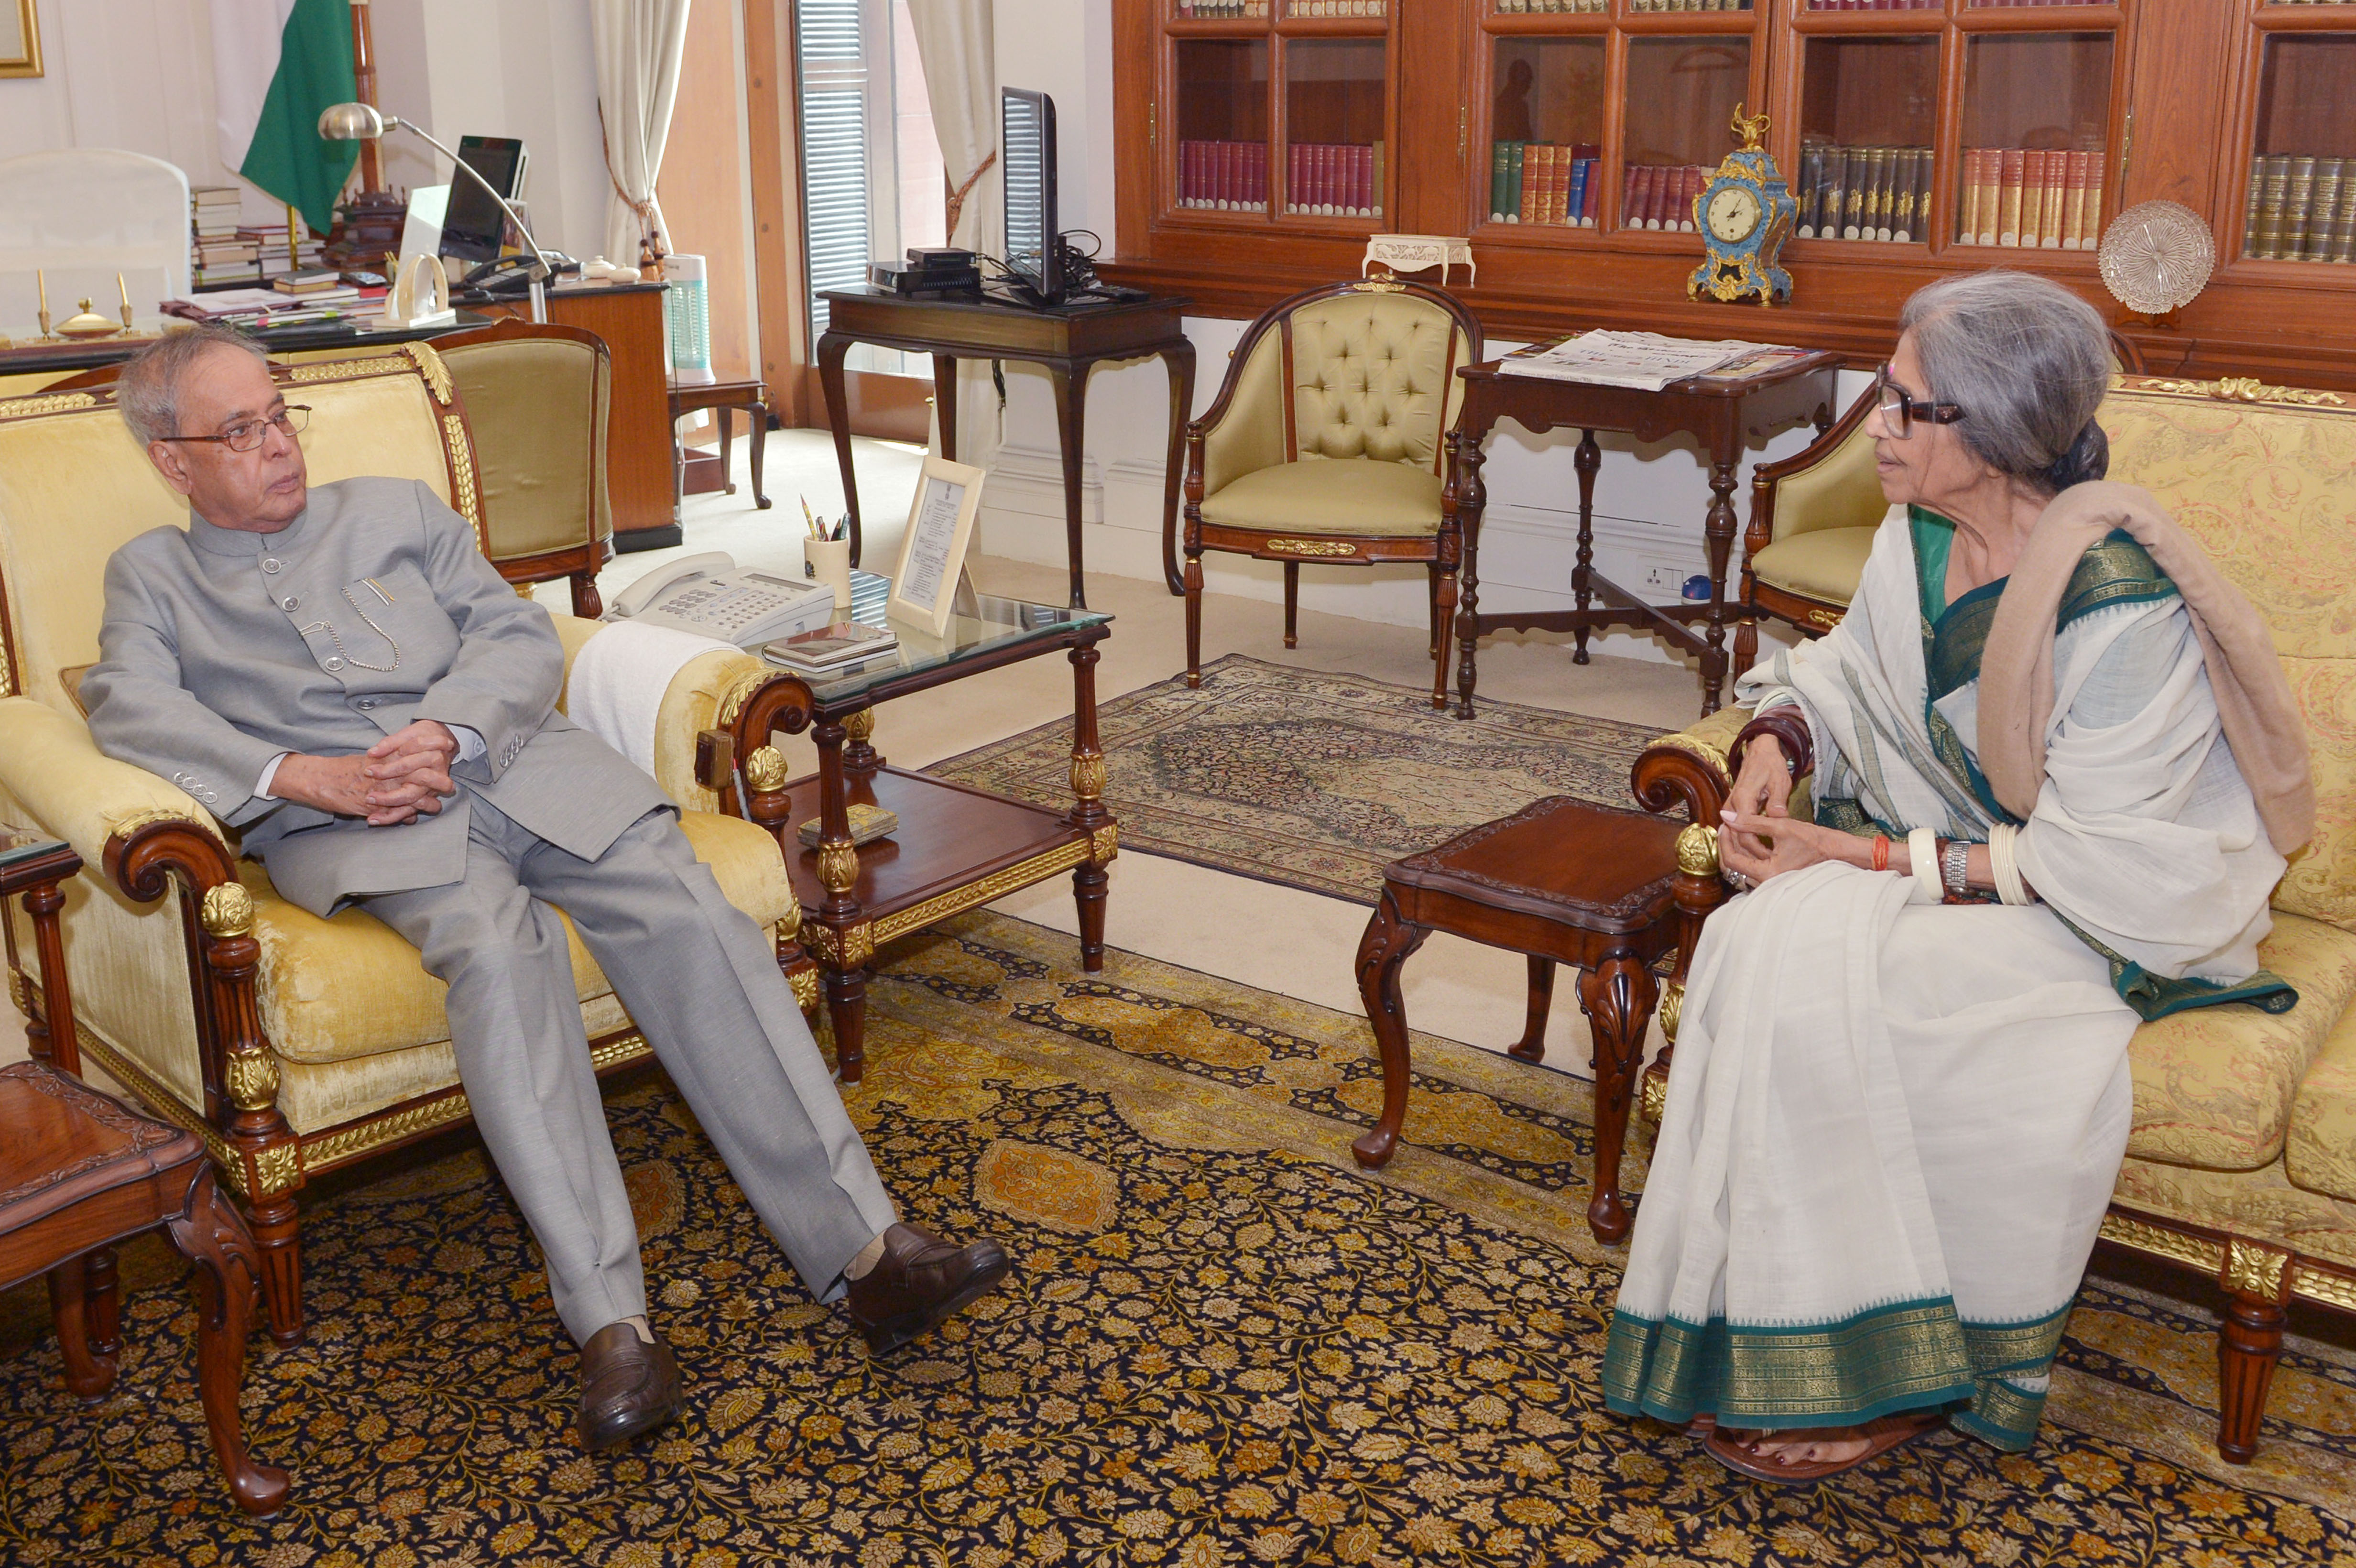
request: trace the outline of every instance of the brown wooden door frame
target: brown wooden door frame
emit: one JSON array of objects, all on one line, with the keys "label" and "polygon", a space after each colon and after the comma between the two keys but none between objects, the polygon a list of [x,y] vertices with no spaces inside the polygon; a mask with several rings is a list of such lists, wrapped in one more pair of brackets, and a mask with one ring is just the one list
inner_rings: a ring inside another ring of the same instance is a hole
[{"label": "brown wooden door frame", "polygon": [[[794,30],[794,0],[746,0],[744,13],[752,197],[762,380],[781,426],[823,428],[827,416],[809,326],[805,202],[800,176],[799,87]],[[845,381],[852,433],[922,444],[929,439],[932,378],[851,371]]]}]

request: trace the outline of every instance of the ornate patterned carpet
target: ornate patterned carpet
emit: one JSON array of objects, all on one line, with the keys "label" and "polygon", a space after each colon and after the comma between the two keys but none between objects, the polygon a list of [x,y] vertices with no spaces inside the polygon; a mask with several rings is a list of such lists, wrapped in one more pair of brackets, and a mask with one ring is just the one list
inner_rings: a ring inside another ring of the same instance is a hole
[{"label": "ornate patterned carpet", "polygon": [[64,1395],[53,1349],[17,1331],[37,1305],[12,1292],[0,1342],[0,1563],[253,1563],[283,1568],[415,1568],[422,1564],[894,1564],[1613,1563],[2330,1563],[2356,1553],[2356,1364],[2304,1342],[2286,1356],[2259,1465],[2233,1473],[2205,1449],[2215,1394],[2209,1326],[2157,1298],[2098,1284],[2080,1302],[2043,1440],[2016,1457],[1946,1435],[1818,1488],[1771,1491],[1728,1476],[1678,1433],[1603,1413],[1593,1383],[1616,1271],[1577,1224],[1589,1139],[1582,1082],[1425,1039],[1408,1148],[1380,1180],[1354,1171],[1345,1147],[1376,1100],[1362,1020],[1116,952],[1099,976],[1080,974],[1068,937],[980,913],[890,950],[872,995],[871,1076],[848,1097],[905,1209],[948,1232],[1001,1235],[1019,1261],[1012,1288],[895,1360],[871,1363],[840,1314],[809,1304],[664,1081],[648,1076],[616,1091],[612,1114],[659,1305],[690,1383],[691,1413],[661,1439],[605,1459],[582,1456],[569,1435],[573,1364],[518,1215],[466,1144],[316,1202],[308,1220],[313,1339],[252,1366],[246,1403],[257,1452],[295,1471],[293,1504],[269,1522],[235,1515],[209,1465],[181,1290],[142,1253],[119,1391],[91,1412]]},{"label": "ornate patterned carpet", "polygon": [[[1428,689],[1278,666],[1231,654],[1205,667],[1203,688],[1190,692],[1180,677],[1105,702],[1099,722],[1110,776],[1106,799],[1119,822],[1121,845],[1365,903],[1377,901],[1383,866],[1552,794],[1627,807],[1629,769],[1657,729],[1483,699],[1473,720],[1462,721],[1430,708]],[[1070,722],[1065,719],[935,765],[928,771],[1060,810],[1069,803]]]}]

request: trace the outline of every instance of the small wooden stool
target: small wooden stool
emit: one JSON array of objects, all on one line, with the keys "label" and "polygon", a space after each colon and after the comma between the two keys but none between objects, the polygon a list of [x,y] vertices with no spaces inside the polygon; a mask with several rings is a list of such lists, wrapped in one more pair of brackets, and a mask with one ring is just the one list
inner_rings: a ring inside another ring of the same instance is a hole
[{"label": "small wooden stool", "polygon": [[41,976],[41,1005],[27,1020],[34,1059],[0,1071],[0,1289],[46,1273],[69,1390],[88,1403],[102,1399],[114,1381],[119,1338],[113,1290],[113,1246],[145,1232],[162,1227],[174,1246],[197,1265],[198,1388],[215,1451],[238,1504],[251,1514],[272,1513],[289,1489],[285,1472],[252,1462],[245,1448],[238,1400],[258,1268],[255,1245],[234,1203],[219,1188],[198,1136],[141,1115],[80,1082],[76,1028],[62,955],[59,883],[78,873],[83,862],[67,844],[0,824],[0,896],[20,892],[33,925]]},{"label": "small wooden stool", "polygon": [[[719,453],[723,475],[728,475],[732,427],[730,411],[743,411],[750,421],[750,475],[756,509],[767,509],[773,505],[764,491],[764,468],[767,412],[765,384],[756,379],[684,384],[674,379],[668,382],[669,411],[673,425],[675,507],[683,497],[685,458],[677,443],[676,421],[686,414],[705,410],[715,411],[720,437]],[[737,485],[729,477],[723,493],[735,494]]]},{"label": "small wooden stool", "polygon": [[1381,1168],[1395,1153],[1411,1083],[1408,1030],[1400,997],[1400,967],[1435,929],[1528,955],[1529,997],[1526,1035],[1508,1053],[1526,1061],[1539,1061],[1557,962],[1582,969],[1579,996],[1592,1033],[1596,1146],[1589,1224],[1598,1241],[1616,1244],[1632,1224],[1618,1186],[1624,1136],[1649,1018],[1661,993],[1653,967],[1675,949],[1679,958],[1671,991],[1679,990],[1691,944],[1684,939],[1721,896],[1715,880],[1681,870],[1680,824],[1636,810],[1614,810],[1557,795],[1387,867],[1381,901],[1362,939],[1355,967],[1384,1069],[1384,1104],[1377,1125],[1352,1146],[1362,1167]]}]

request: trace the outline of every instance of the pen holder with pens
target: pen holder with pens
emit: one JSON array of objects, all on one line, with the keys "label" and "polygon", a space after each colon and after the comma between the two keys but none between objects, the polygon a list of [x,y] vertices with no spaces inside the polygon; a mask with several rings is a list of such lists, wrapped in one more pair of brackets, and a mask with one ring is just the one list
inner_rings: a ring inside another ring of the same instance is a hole
[{"label": "pen holder with pens", "polygon": [[812,576],[830,589],[837,610],[847,610],[852,603],[851,578],[851,540],[845,537],[838,539],[805,539],[804,543],[805,560]]}]

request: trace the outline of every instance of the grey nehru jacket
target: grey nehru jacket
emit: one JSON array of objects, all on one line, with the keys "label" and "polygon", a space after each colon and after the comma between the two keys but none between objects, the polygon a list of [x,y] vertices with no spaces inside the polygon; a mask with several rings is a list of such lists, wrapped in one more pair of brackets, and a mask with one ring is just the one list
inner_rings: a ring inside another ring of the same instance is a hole
[{"label": "grey nehru jacket", "polygon": [[[107,565],[101,658],[80,688],[101,750],[173,781],[243,834],[243,851],[262,860],[282,896],[322,916],[353,897],[457,882],[465,871],[473,794],[540,838],[584,859],[595,859],[638,816],[671,804],[643,771],[555,711],[564,656],[545,611],[517,595],[479,551],[473,528],[418,481],[358,477],[309,489],[305,511],[271,535],[220,528],[192,515],[187,530],[161,527],[125,543]],[[380,827],[253,793],[266,766],[282,752],[348,756],[419,719],[474,729],[487,751],[452,768],[459,794],[414,825]]]}]

